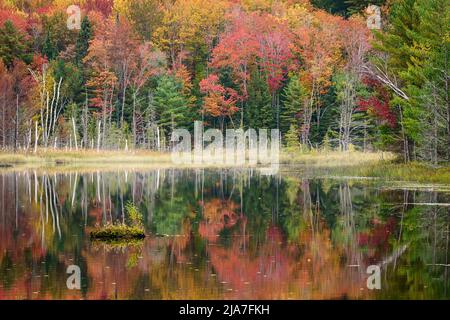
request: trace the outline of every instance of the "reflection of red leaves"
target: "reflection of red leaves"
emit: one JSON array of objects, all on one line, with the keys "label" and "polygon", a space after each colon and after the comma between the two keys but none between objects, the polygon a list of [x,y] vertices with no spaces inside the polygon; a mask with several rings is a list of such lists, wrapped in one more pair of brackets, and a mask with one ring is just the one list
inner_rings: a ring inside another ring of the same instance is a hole
[{"label": "reflection of red leaves", "polygon": [[215,241],[217,237],[221,230],[230,228],[234,226],[239,221],[239,216],[235,212],[237,206],[234,202],[230,201],[223,201],[219,199],[214,199],[205,203],[204,210],[204,219],[199,225],[199,233],[202,237],[207,239],[211,241]]},{"label": "reflection of red leaves", "polygon": [[89,217],[91,217],[95,219],[95,224],[100,225],[102,224],[103,218],[103,211],[101,207],[99,206],[90,208],[88,213]]},{"label": "reflection of red leaves", "polygon": [[182,227],[181,234],[170,239],[170,243],[172,250],[176,255],[177,261],[179,263],[184,263],[189,261],[189,256],[187,256],[185,250],[189,244],[189,243],[191,239],[190,234],[191,236],[191,224],[189,219],[185,219],[182,224]]},{"label": "reflection of red leaves", "polygon": [[372,221],[372,227],[370,228],[370,232],[366,232],[358,234],[358,246],[366,246],[370,249],[373,249],[374,254],[373,252],[372,256],[368,257],[369,260],[378,261],[385,256],[389,250],[390,246],[389,242],[389,238],[394,232],[397,224],[395,218],[391,217],[386,222],[382,222],[377,220]]},{"label": "reflection of red leaves", "polygon": [[283,236],[282,232],[278,226],[273,225],[269,227],[269,228],[267,231],[267,235],[269,240],[277,243],[281,243],[283,240]]}]

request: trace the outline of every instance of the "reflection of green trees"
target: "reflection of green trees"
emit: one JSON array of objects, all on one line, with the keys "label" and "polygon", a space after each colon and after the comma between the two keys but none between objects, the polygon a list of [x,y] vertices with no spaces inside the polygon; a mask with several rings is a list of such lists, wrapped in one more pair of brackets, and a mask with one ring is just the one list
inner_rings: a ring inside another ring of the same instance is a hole
[{"label": "reflection of green trees", "polygon": [[[83,254],[83,239],[85,231],[85,225],[90,223],[91,219],[84,214],[81,198],[88,195],[83,190],[85,181],[79,176],[70,183],[66,176],[56,175],[42,175],[33,180],[29,174],[21,176],[17,173],[18,183],[16,192],[18,199],[17,207],[21,209],[15,212],[8,211],[3,214],[7,216],[15,215],[19,222],[12,235],[17,243],[15,247],[10,249],[15,251],[13,256],[8,250],[2,257],[0,253],[0,278],[3,283],[3,287],[7,289],[21,281],[27,286],[29,298],[40,298],[44,292],[54,298],[64,298],[66,291],[67,265],[74,264],[80,266],[83,274],[87,274],[87,264]],[[85,295],[88,289],[88,280],[82,276],[82,295]],[[73,206],[70,200],[74,194]],[[34,239],[32,243],[27,237]],[[39,290],[34,293],[30,289]],[[34,286],[38,283],[38,289]]]},{"label": "reflection of green trees", "polygon": [[[308,183],[311,200],[311,211],[317,213],[317,205],[320,204],[320,214],[326,223],[326,227],[330,229],[333,242],[338,246],[348,246],[347,258],[360,254],[367,256],[369,247],[365,244],[359,243],[360,236],[375,231],[374,220],[378,223],[380,230],[388,232],[393,218],[396,231],[389,234],[386,241],[377,238],[376,234],[372,235],[374,243],[370,244],[370,249],[376,252],[377,263],[394,255],[403,245],[408,245],[408,249],[400,256],[390,260],[384,269],[386,273],[385,288],[378,295],[382,298],[393,298],[416,299],[449,297],[450,288],[448,279],[449,219],[450,213],[447,207],[411,207],[402,203],[407,202],[448,202],[448,198],[424,194],[412,194],[405,191],[394,191],[381,192],[376,189],[368,189],[366,184],[342,182],[318,181],[313,180]],[[306,190],[300,180],[287,179],[285,194],[289,205],[284,209],[281,223],[289,239],[294,238],[302,231],[301,211],[305,209],[301,200],[307,198],[304,194]],[[368,264],[374,261],[370,259],[364,262]]]},{"label": "reflection of green trees", "polygon": [[182,223],[184,219],[189,213],[189,204],[184,197],[178,196],[171,199],[158,199],[157,204],[153,218],[152,225],[152,230],[155,234],[168,235],[180,235],[182,228]]},{"label": "reflection of green trees", "polygon": [[151,231],[157,234],[170,235],[178,235],[182,233],[182,227],[183,221],[186,217],[190,216],[194,209],[197,200],[193,193],[193,185],[192,181],[184,179],[180,179],[175,186],[173,181],[166,182],[163,188],[160,189],[155,199],[155,209],[151,223]]},{"label": "reflection of green trees", "polygon": [[301,196],[301,191],[299,183],[296,179],[288,178],[284,181],[286,182],[284,190],[281,192],[285,193],[286,203],[286,207],[282,209],[280,222],[287,236],[287,239],[291,241],[295,241],[304,227],[303,219],[301,219],[301,209],[298,200]]},{"label": "reflection of green trees", "polygon": [[[449,207],[419,206],[405,203],[449,203],[449,196],[441,193],[391,190],[385,191],[361,181],[340,181],[329,179],[309,179],[252,176],[245,172],[210,170],[195,175],[190,171],[180,173],[175,170],[158,173],[160,181],[157,185],[155,172],[128,174],[126,179],[123,173],[80,174],[76,176],[50,175],[39,178],[38,198],[35,202],[33,191],[30,202],[28,183],[23,176],[18,177],[18,227],[7,231],[10,238],[19,242],[23,234],[34,238],[37,243],[20,242],[21,254],[16,254],[13,247],[0,253],[0,282],[4,290],[10,290],[21,281],[28,278],[39,284],[39,290],[54,298],[63,298],[67,293],[66,282],[66,268],[70,263],[80,266],[82,273],[82,287],[83,296],[88,296],[94,279],[89,278],[95,266],[89,264],[94,255],[85,237],[87,228],[93,227],[96,221],[126,219],[122,214],[122,209],[129,200],[144,213],[144,223],[147,230],[154,234],[181,235],[185,237],[168,237],[164,245],[164,258],[158,267],[174,270],[178,259],[192,263],[192,268],[199,269],[198,277],[208,264],[208,239],[199,232],[199,226],[206,218],[204,203],[213,207],[227,202],[226,209],[235,211],[237,222],[219,230],[218,246],[231,247],[237,236],[246,235],[245,252],[256,256],[267,241],[270,228],[275,227],[290,244],[299,244],[302,235],[314,232],[329,232],[333,246],[342,253],[342,265],[359,263],[364,267],[369,264],[382,262],[407,244],[408,249],[383,267],[383,290],[374,294],[381,298],[449,298],[448,264],[449,232]],[[159,284],[172,281],[175,289],[176,283],[169,273],[156,284],[148,280],[149,275],[146,270],[141,270],[138,283],[134,283],[133,297],[146,298],[145,288],[151,288],[153,298],[158,296]],[[125,263],[133,270],[138,270],[138,255],[131,255]],[[11,222],[16,220],[15,206],[8,206],[5,212],[6,219]],[[51,196],[56,199],[53,203],[53,218],[51,212],[47,222],[45,210]],[[57,216],[60,233],[55,225]]]},{"label": "reflection of green trees", "polygon": [[[248,233],[255,237],[256,242],[265,240],[266,232],[271,223],[276,223],[280,213],[285,204],[279,201],[287,198],[283,195],[284,183],[276,185],[276,178],[264,177],[253,178],[255,179],[250,179],[244,187],[243,192],[243,206],[242,211],[247,219],[248,223],[246,227]],[[277,213],[277,205],[280,209]],[[236,198],[237,203],[240,201]]]},{"label": "reflection of green trees", "polygon": [[400,258],[396,263],[396,266],[386,270],[386,282],[389,290],[382,290],[379,296],[383,298],[418,299],[433,299],[448,298],[450,291],[450,284],[448,280],[449,240],[449,221],[450,213],[447,207],[424,207],[415,207],[405,212],[401,224],[401,236],[400,243],[408,245],[408,249]]}]

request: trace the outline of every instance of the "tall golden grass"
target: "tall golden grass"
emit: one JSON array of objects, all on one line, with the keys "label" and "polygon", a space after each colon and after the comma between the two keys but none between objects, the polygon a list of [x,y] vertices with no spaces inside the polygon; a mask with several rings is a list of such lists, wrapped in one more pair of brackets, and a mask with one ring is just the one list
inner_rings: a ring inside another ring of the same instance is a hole
[{"label": "tall golden grass", "polygon": [[[305,168],[314,169],[326,169],[325,173],[338,176],[367,177],[379,178],[389,181],[406,181],[450,184],[450,167],[433,167],[425,163],[413,163],[405,164],[398,162],[395,154],[386,152],[365,152],[354,151],[346,152],[315,150],[304,152],[295,152],[282,150],[280,154],[280,170],[287,169],[302,172]],[[132,170],[162,168],[191,168],[230,167],[229,165],[187,164],[183,165],[173,164],[170,152],[158,152],[142,150],[126,151],[106,151],[86,150],[72,151],[48,149],[38,149],[37,153],[28,153],[22,152],[14,153],[0,150],[0,170],[38,169],[64,171],[83,170],[116,170],[121,169]]]}]

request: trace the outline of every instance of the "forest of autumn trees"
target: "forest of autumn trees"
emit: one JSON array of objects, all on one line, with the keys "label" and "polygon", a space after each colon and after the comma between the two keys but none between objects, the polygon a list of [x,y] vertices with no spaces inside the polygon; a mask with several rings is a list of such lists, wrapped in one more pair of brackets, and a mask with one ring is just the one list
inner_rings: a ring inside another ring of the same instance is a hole
[{"label": "forest of autumn trees", "polygon": [[[206,126],[224,130],[228,128],[279,128],[286,147],[296,150],[323,149],[375,151],[388,150],[401,154],[405,160],[423,160],[435,163],[450,160],[450,110],[448,90],[449,0],[340,0],[91,0],[0,0],[0,145],[2,149],[34,151],[38,148],[103,149],[135,149],[164,150],[168,147],[172,130],[176,127],[192,128],[195,120],[202,120]],[[369,29],[367,8],[371,3],[381,7],[382,23],[380,30]],[[81,9],[81,28],[70,30],[67,25],[69,5],[78,5]]]}]

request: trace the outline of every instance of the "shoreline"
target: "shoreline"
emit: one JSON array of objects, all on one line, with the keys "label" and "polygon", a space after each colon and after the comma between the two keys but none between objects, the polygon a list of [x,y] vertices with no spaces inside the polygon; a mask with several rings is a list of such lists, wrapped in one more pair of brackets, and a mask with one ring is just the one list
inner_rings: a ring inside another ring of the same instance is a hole
[{"label": "shoreline", "polygon": [[[282,175],[306,177],[328,176],[360,178],[377,178],[382,180],[400,183],[405,182],[428,183],[450,185],[450,166],[434,167],[427,163],[417,162],[407,163],[399,163],[395,155],[391,153],[379,152],[364,152],[311,151],[306,153],[296,152],[287,152],[285,150],[280,153],[279,171]],[[103,151],[85,150],[73,151],[40,149],[37,153],[33,153],[0,151],[0,173],[31,170],[50,172],[91,171],[100,171],[170,169],[245,169],[252,168],[257,170],[265,167],[260,165],[252,165],[206,164],[177,164],[173,162],[169,152],[157,152],[141,150],[123,151]]]},{"label": "shoreline", "polygon": [[[5,151],[0,151],[0,167],[10,165],[39,163],[42,164],[54,164],[95,163],[101,161],[105,163],[142,163],[173,164],[179,166],[172,161],[172,154],[169,152],[164,152],[141,150],[132,150],[128,151],[118,150],[102,150],[98,152],[94,150],[86,150],[70,151],[54,149],[38,149],[37,153],[20,151],[19,152]],[[354,151],[350,152],[328,151],[290,152],[282,150],[279,157],[279,164],[291,164],[304,163],[309,165],[314,164],[339,165],[343,162],[348,165],[372,162],[388,161],[392,161],[397,158],[394,154],[386,152],[365,152]],[[199,166],[194,163],[187,166]],[[219,166],[230,166],[225,164]],[[208,164],[200,164],[208,166]]]}]

